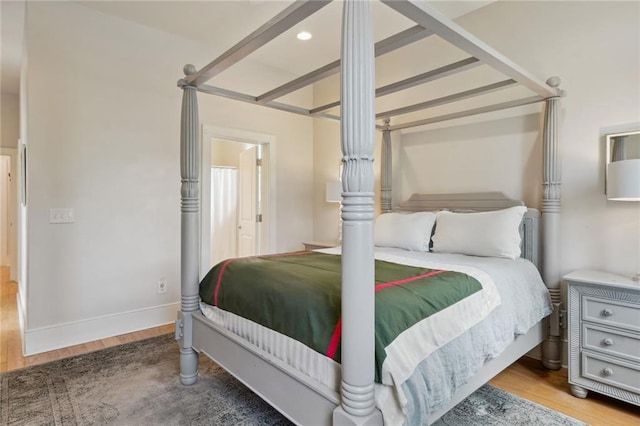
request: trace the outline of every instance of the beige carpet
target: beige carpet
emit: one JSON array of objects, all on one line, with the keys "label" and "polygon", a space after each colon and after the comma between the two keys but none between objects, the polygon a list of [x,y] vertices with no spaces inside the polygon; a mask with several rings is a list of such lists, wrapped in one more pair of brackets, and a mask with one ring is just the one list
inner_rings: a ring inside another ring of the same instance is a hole
[{"label": "beige carpet", "polygon": [[[201,356],[199,381],[192,387],[183,387],[179,381],[179,354],[177,345],[170,335],[145,340],[7,373],[0,375],[0,425],[241,425],[290,425],[289,421],[206,357]],[[485,385],[441,419],[437,425],[565,425],[576,426],[585,424],[488,385]]]}]

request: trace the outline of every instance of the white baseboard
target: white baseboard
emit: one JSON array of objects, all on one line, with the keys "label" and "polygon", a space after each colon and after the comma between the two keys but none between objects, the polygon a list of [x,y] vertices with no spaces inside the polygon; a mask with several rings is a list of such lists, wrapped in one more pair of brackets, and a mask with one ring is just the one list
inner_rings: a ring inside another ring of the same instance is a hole
[{"label": "white baseboard", "polygon": [[179,302],[164,305],[84,320],[24,331],[23,347],[25,356],[31,355],[120,335],[172,323],[176,318],[176,314],[179,309]]}]

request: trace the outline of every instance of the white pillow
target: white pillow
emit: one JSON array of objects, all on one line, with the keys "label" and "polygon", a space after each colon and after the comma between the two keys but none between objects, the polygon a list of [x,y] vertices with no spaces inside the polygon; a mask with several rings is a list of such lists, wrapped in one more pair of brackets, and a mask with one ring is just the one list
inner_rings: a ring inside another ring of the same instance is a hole
[{"label": "white pillow", "polygon": [[374,226],[374,241],[376,246],[385,247],[395,247],[407,250],[424,252],[429,250],[429,246],[432,230],[437,216],[431,212],[417,212],[408,214],[398,213],[388,213],[382,214],[376,218]]},{"label": "white pillow", "polygon": [[525,206],[517,206],[502,210],[486,212],[468,213],[456,213],[448,211],[441,211],[437,213],[436,228],[433,240],[432,252],[451,253],[456,253],[479,256],[492,257],[501,257],[515,259],[519,257],[521,253],[520,245],[521,241],[519,229],[523,216],[527,209]]}]

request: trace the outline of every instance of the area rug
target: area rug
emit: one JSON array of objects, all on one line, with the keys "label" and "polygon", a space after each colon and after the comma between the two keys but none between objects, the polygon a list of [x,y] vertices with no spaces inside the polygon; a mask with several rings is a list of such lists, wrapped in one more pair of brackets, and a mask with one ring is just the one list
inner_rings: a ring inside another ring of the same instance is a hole
[{"label": "area rug", "polygon": [[[110,348],[41,365],[5,373],[0,376],[0,425],[237,425],[290,425],[289,421],[205,356],[201,356],[199,381],[192,387],[183,387],[179,381],[179,354],[177,345],[171,335],[166,335]],[[475,425],[562,425],[577,426],[585,424],[486,384],[440,419],[438,425],[470,426]]]}]

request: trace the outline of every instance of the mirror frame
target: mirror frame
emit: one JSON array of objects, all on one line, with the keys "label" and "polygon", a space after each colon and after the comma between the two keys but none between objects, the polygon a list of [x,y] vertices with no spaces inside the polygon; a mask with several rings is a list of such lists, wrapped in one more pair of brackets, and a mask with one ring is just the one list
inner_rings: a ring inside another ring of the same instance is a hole
[{"label": "mirror frame", "polygon": [[605,175],[604,184],[604,193],[608,196],[607,192],[608,174],[609,165],[611,162],[613,143],[616,138],[635,135],[640,135],[640,130],[631,130],[629,131],[605,134],[606,141],[605,150],[606,159],[605,157],[605,170],[604,177]]}]

